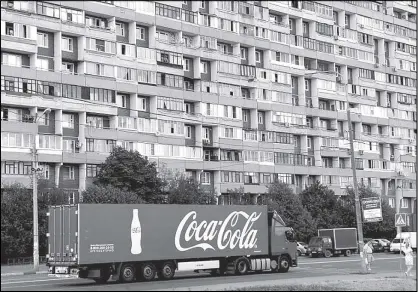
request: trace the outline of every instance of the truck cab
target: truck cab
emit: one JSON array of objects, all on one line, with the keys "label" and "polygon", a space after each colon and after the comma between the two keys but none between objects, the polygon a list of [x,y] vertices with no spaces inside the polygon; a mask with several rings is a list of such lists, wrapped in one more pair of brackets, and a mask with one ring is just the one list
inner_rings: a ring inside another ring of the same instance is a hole
[{"label": "truck cab", "polygon": [[327,236],[315,236],[317,237],[312,237],[309,242],[307,251],[307,255],[312,255],[312,257],[316,257],[322,255],[323,255],[325,250],[332,249],[332,242],[331,237]]}]

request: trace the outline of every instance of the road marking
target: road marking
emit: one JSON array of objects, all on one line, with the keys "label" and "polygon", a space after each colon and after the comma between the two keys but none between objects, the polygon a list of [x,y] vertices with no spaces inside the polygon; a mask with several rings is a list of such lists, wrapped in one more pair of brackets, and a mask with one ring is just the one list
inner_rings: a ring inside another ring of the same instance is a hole
[{"label": "road marking", "polygon": [[27,281],[29,280],[23,281],[13,281],[5,282],[1,282],[1,285],[16,284],[26,283],[41,282],[53,281],[57,281],[62,280],[60,281],[71,280],[75,280],[73,279],[43,279],[41,280],[35,280]]},{"label": "road marking", "polygon": [[[360,258],[351,260],[337,261],[331,261],[313,262],[298,262],[298,265],[302,265],[319,264],[331,264],[336,263],[353,262],[359,262],[360,260]],[[395,259],[392,257],[390,258],[377,258],[373,259],[376,261],[379,260],[399,260],[399,258]]]}]

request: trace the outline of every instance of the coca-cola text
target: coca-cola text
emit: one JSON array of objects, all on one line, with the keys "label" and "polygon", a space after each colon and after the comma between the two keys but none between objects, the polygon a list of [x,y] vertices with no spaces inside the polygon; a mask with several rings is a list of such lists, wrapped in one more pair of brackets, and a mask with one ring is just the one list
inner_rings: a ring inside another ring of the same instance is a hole
[{"label": "coca-cola text", "polygon": [[[180,251],[185,251],[197,248],[216,250],[209,242],[213,241],[217,236],[217,249],[222,250],[228,248],[232,250],[237,246],[241,249],[249,249],[256,248],[258,230],[252,228],[254,224],[260,217],[261,213],[257,214],[255,211],[250,215],[242,211],[234,211],[226,217],[224,221],[218,221],[214,220],[209,222],[203,220],[199,225],[196,219],[197,215],[196,211],[191,211],[183,218],[179,225],[175,235],[175,242],[176,248]],[[181,238],[186,242],[193,240],[199,243],[188,247],[183,247],[180,242]],[[234,228],[237,224],[240,218],[241,217],[246,221],[242,230]]]}]

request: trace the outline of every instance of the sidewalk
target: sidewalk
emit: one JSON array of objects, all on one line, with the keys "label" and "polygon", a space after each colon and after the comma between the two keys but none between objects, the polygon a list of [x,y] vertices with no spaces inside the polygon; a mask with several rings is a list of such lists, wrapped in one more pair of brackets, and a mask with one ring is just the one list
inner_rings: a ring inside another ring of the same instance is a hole
[{"label": "sidewalk", "polygon": [[[2,265],[1,268],[1,277],[8,276],[20,276],[28,274],[35,274],[35,272],[33,270],[33,265]],[[48,272],[48,267],[44,264],[39,265],[39,270],[36,274],[47,274]]]},{"label": "sidewalk", "polygon": [[[284,279],[256,281],[247,282],[231,283],[220,284],[208,286],[201,286],[183,287],[153,290],[154,291],[215,291],[236,290],[253,287],[279,286],[300,285],[302,278],[287,278],[289,279]],[[306,285],[330,282],[349,281],[367,280],[368,281],[382,281],[392,278],[402,279],[406,277],[400,272],[396,273],[379,273],[361,274],[339,275],[308,277],[303,278],[303,284]],[[408,278],[416,280],[416,276]]]}]

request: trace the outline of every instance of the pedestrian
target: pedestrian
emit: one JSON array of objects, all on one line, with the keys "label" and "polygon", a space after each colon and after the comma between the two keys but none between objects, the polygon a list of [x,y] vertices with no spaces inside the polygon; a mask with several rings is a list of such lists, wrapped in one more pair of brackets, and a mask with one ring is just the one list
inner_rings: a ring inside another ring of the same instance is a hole
[{"label": "pedestrian", "polygon": [[411,273],[410,272],[413,267],[413,254],[412,256],[413,251],[411,247],[411,245],[409,241],[408,240],[405,244],[405,246],[402,250],[404,254],[405,258],[405,264],[407,268],[407,270],[405,273],[406,276],[413,276],[409,274]]},{"label": "pedestrian", "polygon": [[371,240],[364,245],[363,251],[365,263],[368,271],[371,271],[371,264],[374,259],[373,256],[373,248]]}]

